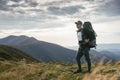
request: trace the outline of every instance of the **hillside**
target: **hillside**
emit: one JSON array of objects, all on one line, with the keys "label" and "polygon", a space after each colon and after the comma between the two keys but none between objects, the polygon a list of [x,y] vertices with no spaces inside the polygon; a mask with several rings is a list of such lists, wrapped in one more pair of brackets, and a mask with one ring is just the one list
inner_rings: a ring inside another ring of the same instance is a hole
[{"label": "hillside", "polygon": [[22,51],[12,47],[4,45],[0,45],[0,60],[11,60],[16,61],[20,60],[25,59],[28,61],[37,61],[37,60],[28,55]]},{"label": "hillside", "polygon": [[86,70],[86,64],[84,64],[82,65],[83,71],[82,73],[75,74],[71,71],[76,70],[77,66],[76,64],[64,63],[35,63],[37,62],[28,63],[25,61],[13,62],[15,61],[0,61],[0,80],[120,80],[120,73],[119,75],[120,69],[120,62],[112,63],[106,63],[92,64],[92,71],[91,73],[87,73]]},{"label": "hillside", "polygon": [[21,35],[23,36],[14,36],[13,35],[0,39],[0,44],[9,45],[9,46],[13,46],[25,52],[29,55],[30,55],[36,59],[43,62],[57,61],[64,62],[75,62],[74,58],[75,56],[76,51],[68,49],[56,44],[43,41],[38,40],[32,37],[25,36]]}]

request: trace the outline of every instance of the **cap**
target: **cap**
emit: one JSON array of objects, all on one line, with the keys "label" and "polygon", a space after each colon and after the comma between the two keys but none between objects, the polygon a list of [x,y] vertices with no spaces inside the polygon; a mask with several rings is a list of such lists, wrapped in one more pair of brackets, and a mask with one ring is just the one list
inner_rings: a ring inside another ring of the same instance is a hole
[{"label": "cap", "polygon": [[74,23],[76,24],[82,24],[82,21],[78,21],[76,22]]}]

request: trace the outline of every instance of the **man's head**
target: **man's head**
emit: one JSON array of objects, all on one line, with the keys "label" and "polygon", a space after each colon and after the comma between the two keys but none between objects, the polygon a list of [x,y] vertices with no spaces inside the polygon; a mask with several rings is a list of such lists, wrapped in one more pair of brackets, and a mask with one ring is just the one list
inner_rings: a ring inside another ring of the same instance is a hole
[{"label": "man's head", "polygon": [[81,29],[82,25],[82,22],[80,21],[76,21],[78,22],[75,22],[77,28],[80,29]]}]

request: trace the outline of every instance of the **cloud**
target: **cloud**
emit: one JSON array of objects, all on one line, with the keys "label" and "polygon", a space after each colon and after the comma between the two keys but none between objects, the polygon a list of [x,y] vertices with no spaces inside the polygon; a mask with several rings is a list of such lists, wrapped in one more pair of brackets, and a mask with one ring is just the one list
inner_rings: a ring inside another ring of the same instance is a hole
[{"label": "cloud", "polygon": [[[79,10],[85,9],[85,7],[81,5],[74,5],[72,4],[73,0],[69,1],[69,0],[62,1],[64,0],[56,1],[52,0],[48,2],[44,3],[43,4],[41,0],[41,2],[36,0],[37,1],[31,0],[12,0],[4,1],[6,0],[1,0],[0,7],[0,11],[1,9],[0,13],[1,15],[1,13],[9,15],[15,15],[13,16],[20,14],[18,15],[22,15],[25,16],[23,15],[28,16],[30,15],[28,14],[35,13],[40,16],[39,14],[54,15],[58,15],[58,16],[62,15],[66,15],[67,14],[72,15],[77,12],[79,12]],[[47,9],[49,11],[46,11],[46,7]]]},{"label": "cloud", "polygon": [[120,5],[120,0],[109,0],[100,5],[95,9],[95,11],[103,15],[110,16],[120,16],[119,12],[120,14],[120,8],[119,3]]},{"label": "cloud", "polygon": [[[43,14],[50,15],[59,15],[57,16],[66,15],[73,15],[78,12],[78,13],[85,14],[86,14],[86,17],[87,15],[91,8],[91,12],[89,12],[89,13],[93,13],[90,15],[100,15],[115,16],[119,16],[120,10],[120,5],[119,7],[120,1],[118,0],[107,0],[109,1],[105,0],[80,0],[82,1],[78,0],[61,0],[55,1],[57,0],[51,0],[47,2],[35,0],[0,0],[0,13],[4,12],[3,11],[7,13],[9,12],[11,14],[18,14],[23,15],[27,13],[30,13],[30,14],[34,12],[34,13],[39,14],[41,14],[39,13],[40,11],[42,15]],[[31,10],[33,12],[28,12]],[[48,13],[46,10],[47,7]],[[30,15],[28,14],[25,16]]]},{"label": "cloud", "polygon": [[[119,16],[120,10],[120,6],[119,8],[120,1],[116,0],[57,0],[59,1],[53,0],[46,1],[34,0],[0,0],[0,15],[1,21],[0,19],[1,25],[0,23],[1,28],[7,28],[5,29],[15,28],[20,29],[39,28],[46,28],[53,27],[66,26],[66,23],[70,23],[75,20],[81,19],[82,20],[89,20],[94,21],[98,20],[107,21],[106,19],[111,19],[109,17]],[[70,20],[65,20],[68,19]]]},{"label": "cloud", "polygon": [[79,12],[79,10],[84,9],[86,9],[84,7],[80,6],[70,6],[66,7],[61,7],[63,8],[57,7],[48,7],[48,12],[49,10],[52,14],[57,15],[64,15],[69,14],[67,15],[72,15],[77,12]]},{"label": "cloud", "polygon": [[7,0],[0,0],[0,5],[5,5],[7,2]]},{"label": "cloud", "polygon": [[3,11],[8,11],[9,9],[10,8],[6,5],[8,1],[6,0],[0,0],[0,10]]},{"label": "cloud", "polygon": [[[7,14],[9,16],[10,14],[11,17],[11,14],[15,14],[15,15],[19,13],[19,14],[23,14],[23,15],[28,11],[26,10],[32,9],[36,9],[36,8],[39,4],[39,3],[33,0],[0,0],[0,14],[4,13],[2,14],[4,14],[9,13],[9,15]],[[40,10],[40,7],[39,8]],[[37,11],[36,10],[36,12],[37,12]]]},{"label": "cloud", "polygon": [[[24,7],[28,7],[31,6],[29,7],[34,7],[38,6],[38,3],[36,1],[32,0],[9,0],[9,2],[14,2],[12,3],[20,4],[18,5]],[[16,5],[14,4],[10,6]]]},{"label": "cloud", "polygon": [[68,4],[72,2],[74,0],[62,0],[58,1],[54,1],[43,3],[42,6],[59,6]]},{"label": "cloud", "polygon": [[16,2],[20,2],[22,0],[12,0],[10,1]]},{"label": "cloud", "polygon": [[25,1],[30,7],[34,7],[38,6],[39,3],[35,2],[37,1],[31,0],[25,0]]}]

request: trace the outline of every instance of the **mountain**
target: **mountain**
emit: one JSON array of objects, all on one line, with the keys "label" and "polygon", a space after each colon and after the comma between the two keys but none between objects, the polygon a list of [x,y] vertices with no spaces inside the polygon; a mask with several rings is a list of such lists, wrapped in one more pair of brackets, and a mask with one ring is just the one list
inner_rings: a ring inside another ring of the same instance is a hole
[{"label": "mountain", "polygon": [[110,60],[111,58],[111,61],[116,61],[120,60],[120,44],[118,43],[114,44],[98,44],[97,49],[96,48],[97,52],[99,52],[107,58],[107,61],[109,59]]},{"label": "mountain", "polygon": [[39,42],[39,41],[32,37],[28,37],[23,35],[21,36],[17,36],[11,35],[2,39],[0,39],[0,44],[12,45],[13,46],[20,45],[24,45],[33,44]]},{"label": "mountain", "polygon": [[102,51],[99,53],[102,53],[105,57],[106,55],[107,60],[110,60],[110,58],[112,62],[119,61],[120,59],[120,54],[116,54],[115,52],[106,51]]},{"label": "mountain", "polygon": [[28,55],[22,51],[12,47],[4,45],[0,45],[0,60],[9,60],[18,61],[24,59],[26,59],[28,61],[37,61],[37,60]]},{"label": "mountain", "polygon": [[53,61],[69,62],[75,62],[75,55],[76,51],[65,48],[56,44],[51,43],[43,41],[40,41],[32,37],[22,36],[14,36],[12,35],[5,38],[1,39],[0,40],[0,44],[9,45],[9,46],[13,46],[25,52],[30,55],[36,59],[40,61],[46,62]]},{"label": "mountain", "polygon": [[114,51],[119,50],[120,52],[120,43],[116,43],[114,44],[98,44],[97,49],[97,50],[101,51],[105,50],[109,51],[113,51],[114,49]]},{"label": "mountain", "polygon": [[[116,43],[114,44],[97,44],[97,46],[95,50],[98,51],[106,51],[118,53],[120,52],[120,43]],[[73,50],[77,50],[78,46],[69,46],[68,48]]]}]

